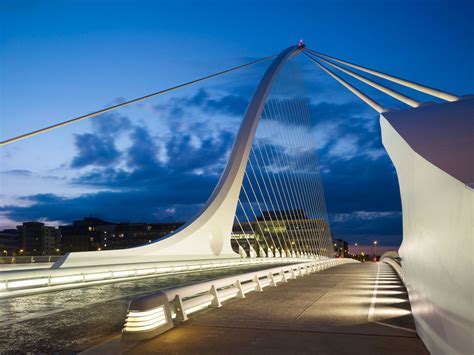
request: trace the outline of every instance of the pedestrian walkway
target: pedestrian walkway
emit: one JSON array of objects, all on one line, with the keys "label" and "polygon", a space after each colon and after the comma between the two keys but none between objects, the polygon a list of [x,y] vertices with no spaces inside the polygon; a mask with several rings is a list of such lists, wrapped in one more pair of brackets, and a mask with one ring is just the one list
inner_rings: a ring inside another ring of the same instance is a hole
[{"label": "pedestrian walkway", "polygon": [[406,292],[398,277],[391,267],[383,263],[359,263],[342,265],[309,275],[266,290],[262,293],[254,292],[247,295],[245,299],[236,299],[226,302],[222,308],[205,310],[169,331],[153,339],[135,343],[122,343],[117,348],[117,341],[103,344],[89,350],[90,353],[122,352],[127,354],[150,353],[194,354],[352,354],[429,354],[416,333]]}]

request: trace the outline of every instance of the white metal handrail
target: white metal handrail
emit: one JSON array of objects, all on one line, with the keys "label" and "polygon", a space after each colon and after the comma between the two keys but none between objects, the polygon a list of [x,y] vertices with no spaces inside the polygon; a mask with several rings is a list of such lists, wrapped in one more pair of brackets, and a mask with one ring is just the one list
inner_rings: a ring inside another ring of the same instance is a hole
[{"label": "white metal handrail", "polygon": [[44,269],[8,271],[0,272],[0,297],[8,297],[14,294],[18,295],[23,293],[44,292],[54,288],[67,287],[80,287],[99,282],[103,283],[110,282],[116,282],[133,278],[137,278],[150,277],[154,275],[159,275],[172,274],[205,270],[243,266],[258,264],[285,263],[295,263],[300,262],[305,259],[285,258],[256,258],[254,259],[224,259],[211,261],[209,260],[193,260],[177,262],[143,263],[138,264],[114,265],[106,265],[90,267],[76,267],[60,269]]}]

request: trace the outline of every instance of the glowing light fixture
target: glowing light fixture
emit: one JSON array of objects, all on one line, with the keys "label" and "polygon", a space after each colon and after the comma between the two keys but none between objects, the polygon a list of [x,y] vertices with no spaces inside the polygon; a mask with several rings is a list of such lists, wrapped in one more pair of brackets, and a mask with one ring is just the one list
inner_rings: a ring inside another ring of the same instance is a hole
[{"label": "glowing light fixture", "polygon": [[158,293],[133,299],[130,303],[128,312],[124,327],[122,331],[122,340],[142,340],[154,337],[170,329],[174,326],[167,297],[164,293]]}]

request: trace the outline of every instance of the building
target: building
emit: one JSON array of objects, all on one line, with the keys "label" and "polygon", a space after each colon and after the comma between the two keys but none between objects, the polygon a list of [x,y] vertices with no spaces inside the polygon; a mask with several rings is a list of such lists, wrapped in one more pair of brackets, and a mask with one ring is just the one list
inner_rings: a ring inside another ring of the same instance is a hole
[{"label": "building", "polygon": [[1,256],[10,256],[18,254],[21,249],[22,240],[20,231],[17,229],[7,229],[0,232],[0,248]]},{"label": "building", "polygon": [[72,225],[64,225],[59,227],[62,237],[62,253],[84,251],[101,250],[100,233],[97,229],[98,226],[109,225],[114,224],[94,217],[88,217],[81,220],[77,220],[73,221]]},{"label": "building", "polygon": [[184,224],[180,222],[172,223],[151,224],[143,223],[114,223],[101,220],[101,219],[90,217],[79,220],[75,220],[72,225],[59,226],[62,236],[62,246],[64,252],[72,252],[100,250],[125,249],[150,243],[173,232]]},{"label": "building", "polygon": [[107,250],[112,249],[123,249],[151,243],[173,232],[184,224],[180,222],[174,223],[149,224],[143,223],[123,223],[104,225],[96,227],[99,234],[101,249]]},{"label": "building", "polygon": [[344,240],[340,239],[333,239],[334,247],[334,252],[336,257],[347,257],[349,252],[348,246],[348,242]]},{"label": "building", "polygon": [[326,222],[321,219],[307,218],[303,210],[286,210],[282,211],[266,211],[253,222],[241,222],[233,225],[233,229],[232,246],[235,252],[238,250],[238,245],[242,246],[249,256],[249,243],[259,255],[259,245],[265,248],[267,244],[271,247],[275,245],[278,249],[282,249],[292,251],[300,251],[304,253],[313,253],[316,246],[320,255],[326,255],[327,251],[325,246],[319,245],[320,241],[314,237],[315,235],[322,236],[328,233],[329,229]]},{"label": "building", "polygon": [[45,226],[45,224],[41,222],[24,222],[22,225],[17,227],[21,234],[21,250],[20,254],[27,255],[54,255],[59,253],[59,248],[61,237],[60,231],[56,228],[49,226]]}]

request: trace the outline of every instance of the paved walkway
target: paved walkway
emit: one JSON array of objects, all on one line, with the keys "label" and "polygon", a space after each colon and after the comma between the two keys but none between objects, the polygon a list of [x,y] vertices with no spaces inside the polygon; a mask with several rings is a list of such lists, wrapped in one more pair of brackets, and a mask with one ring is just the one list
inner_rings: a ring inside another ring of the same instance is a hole
[{"label": "paved walkway", "polygon": [[274,288],[266,288],[263,293],[249,293],[245,299],[235,299],[227,302],[222,308],[205,310],[166,333],[147,341],[135,343],[111,346],[114,341],[92,348],[89,352],[120,352],[128,354],[149,353],[194,354],[357,354],[429,354],[416,334],[405,289],[391,267],[382,263],[362,263],[342,265],[300,278]]}]

